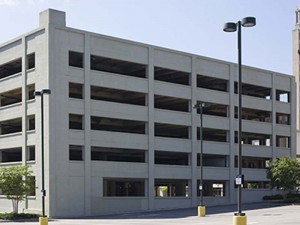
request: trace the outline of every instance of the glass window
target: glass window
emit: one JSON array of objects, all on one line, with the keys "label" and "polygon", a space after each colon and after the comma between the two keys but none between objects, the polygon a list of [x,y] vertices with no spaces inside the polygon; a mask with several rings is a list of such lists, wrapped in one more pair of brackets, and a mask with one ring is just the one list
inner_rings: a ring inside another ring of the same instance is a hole
[{"label": "glass window", "polygon": [[83,161],[83,146],[79,145],[69,145],[69,160],[79,161]]}]

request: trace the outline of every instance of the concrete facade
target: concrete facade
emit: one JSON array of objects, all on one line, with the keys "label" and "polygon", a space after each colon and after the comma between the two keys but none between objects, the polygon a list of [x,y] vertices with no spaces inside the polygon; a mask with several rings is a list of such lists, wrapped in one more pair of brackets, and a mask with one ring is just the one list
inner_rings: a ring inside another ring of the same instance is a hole
[{"label": "concrete facade", "polygon": [[300,91],[299,87],[300,71],[300,57],[299,59],[300,51],[300,35],[299,37],[300,31],[300,9],[299,6],[296,10],[296,19],[295,28],[293,31],[293,73],[295,77],[297,86],[297,113],[296,117],[297,123],[297,158],[300,158],[300,128],[299,107],[300,107],[299,100],[300,102],[299,95]]},{"label": "concrete facade", "polygon": [[[201,170],[197,162],[200,152],[199,129],[199,115],[192,106],[199,101],[207,104],[203,114],[203,136],[205,205],[235,204],[237,196],[234,181],[237,171],[235,164],[237,152],[236,133],[238,124],[235,112],[238,102],[235,88],[237,80],[237,64],[120,39],[66,27],[64,12],[49,9],[41,13],[39,28],[0,46],[0,122],[2,126],[0,137],[0,167],[14,165],[29,164],[34,172],[37,187],[35,196],[30,197],[20,205],[20,211],[41,211],[41,156],[40,99],[32,96],[33,91],[49,88],[52,95],[45,95],[44,104],[45,114],[46,204],[47,216],[59,217],[99,215],[132,211],[154,210],[197,206],[199,201],[198,184]],[[262,197],[273,193],[268,187],[265,167],[270,159],[287,156],[296,157],[296,85],[294,76],[243,66],[243,146],[245,185],[243,192],[243,202],[259,202]],[[10,211],[12,204],[0,195],[0,211]]]}]

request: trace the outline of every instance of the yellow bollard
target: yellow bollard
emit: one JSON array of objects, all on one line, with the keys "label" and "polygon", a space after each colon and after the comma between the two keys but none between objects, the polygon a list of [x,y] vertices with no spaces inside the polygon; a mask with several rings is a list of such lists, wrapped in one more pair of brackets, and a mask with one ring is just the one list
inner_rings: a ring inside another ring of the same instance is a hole
[{"label": "yellow bollard", "polygon": [[206,209],[205,206],[198,206],[198,217],[205,217],[206,213]]},{"label": "yellow bollard", "polygon": [[247,225],[247,217],[245,216],[240,216],[234,215],[233,218],[233,225]]},{"label": "yellow bollard", "polygon": [[48,225],[48,217],[39,217],[39,225]]}]

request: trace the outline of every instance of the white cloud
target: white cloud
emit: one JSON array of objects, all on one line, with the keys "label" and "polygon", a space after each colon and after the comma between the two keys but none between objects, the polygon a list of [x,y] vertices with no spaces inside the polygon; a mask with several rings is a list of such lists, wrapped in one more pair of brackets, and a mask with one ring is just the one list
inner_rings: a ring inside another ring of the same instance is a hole
[{"label": "white cloud", "polygon": [[27,3],[32,4],[37,4],[42,3],[45,1],[43,0],[27,0]]},{"label": "white cloud", "polygon": [[0,5],[15,5],[19,3],[19,1],[17,0],[0,0]]},{"label": "white cloud", "polygon": [[27,1],[19,0],[0,0],[0,5],[8,5],[12,6],[15,5],[19,5],[25,2],[25,4],[29,4],[32,5],[42,3],[46,0],[25,0]]}]

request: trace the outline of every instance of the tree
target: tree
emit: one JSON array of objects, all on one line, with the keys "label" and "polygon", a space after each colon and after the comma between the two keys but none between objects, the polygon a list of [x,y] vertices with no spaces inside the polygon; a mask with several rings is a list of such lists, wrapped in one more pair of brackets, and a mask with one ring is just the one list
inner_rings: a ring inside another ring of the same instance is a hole
[{"label": "tree", "polygon": [[[286,192],[287,191],[293,190],[299,186],[300,184],[300,164],[298,160],[297,162],[297,159],[290,158],[284,157],[286,158],[280,158],[273,161],[272,161],[267,169],[267,176],[271,181],[271,186],[272,188],[276,188],[282,190]],[[285,193],[284,198],[287,197]]]},{"label": "tree", "polygon": [[29,166],[14,166],[10,167],[0,168],[0,190],[1,188],[3,194],[6,195],[7,199],[12,200],[13,210],[14,213],[18,213],[18,204],[25,199],[27,195],[31,194],[33,189],[35,189],[33,180],[31,174],[33,173],[29,170]]}]

